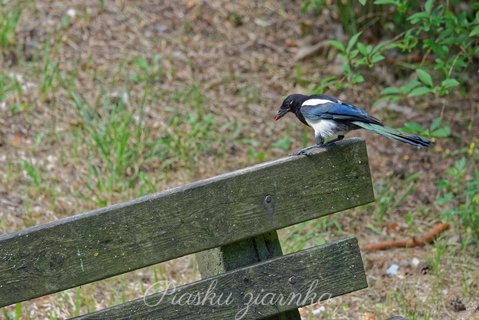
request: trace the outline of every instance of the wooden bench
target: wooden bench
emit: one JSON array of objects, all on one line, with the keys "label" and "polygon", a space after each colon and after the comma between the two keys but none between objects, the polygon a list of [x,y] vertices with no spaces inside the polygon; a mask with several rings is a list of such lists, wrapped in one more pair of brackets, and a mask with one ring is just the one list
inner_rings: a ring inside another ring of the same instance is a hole
[{"label": "wooden bench", "polygon": [[[310,156],[287,157],[130,201],[0,236],[0,307],[89,283],[190,254],[196,253],[202,280],[164,292],[151,291],[151,295],[79,317],[85,319],[233,319],[243,311],[242,319],[300,319],[297,308],[321,300],[368,287],[356,238],[351,237],[283,256],[276,230],[305,221],[372,202],[374,198],[365,143],[359,139],[350,139]],[[204,300],[196,305],[179,305],[174,293],[189,294],[207,293],[209,287],[218,296],[223,293],[223,300],[230,296],[229,304],[217,305]],[[273,297],[279,298],[295,297],[288,301],[272,301]],[[263,303],[252,303],[251,297],[262,299]]]}]

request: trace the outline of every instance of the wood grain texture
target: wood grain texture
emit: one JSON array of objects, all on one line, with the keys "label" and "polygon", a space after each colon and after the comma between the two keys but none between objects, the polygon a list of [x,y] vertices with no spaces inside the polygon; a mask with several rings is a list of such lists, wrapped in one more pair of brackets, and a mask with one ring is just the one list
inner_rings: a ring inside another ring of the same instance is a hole
[{"label": "wood grain texture", "polygon": [[66,289],[193,253],[231,243],[260,234],[367,203],[374,199],[365,144],[361,139],[350,139],[310,156],[287,157],[156,194],[8,234],[0,236],[0,306],[6,305]]},{"label": "wood grain texture", "polygon": [[[356,238],[348,238],[284,256],[232,271],[164,292],[160,292],[104,310],[79,317],[78,319],[206,319],[214,320],[233,319],[243,311],[242,319],[260,319],[339,295],[366,288],[367,284],[359,249]],[[279,302],[280,295],[284,296],[283,303]],[[187,303],[188,296],[194,298]],[[212,283],[217,283],[212,290]],[[249,304],[249,310],[244,311]],[[222,293],[222,300],[218,299]],[[210,303],[210,301],[223,303]],[[211,300],[214,294],[216,298]],[[270,303],[276,299],[276,303]]]},{"label": "wood grain texture", "polygon": [[[205,278],[220,274],[263,261],[269,260],[275,257],[281,257],[283,254],[276,230],[267,233],[250,238],[242,240],[216,248],[200,252],[196,254],[196,258],[202,278]],[[292,309],[263,319],[266,320],[300,320],[301,318],[298,309]]]}]

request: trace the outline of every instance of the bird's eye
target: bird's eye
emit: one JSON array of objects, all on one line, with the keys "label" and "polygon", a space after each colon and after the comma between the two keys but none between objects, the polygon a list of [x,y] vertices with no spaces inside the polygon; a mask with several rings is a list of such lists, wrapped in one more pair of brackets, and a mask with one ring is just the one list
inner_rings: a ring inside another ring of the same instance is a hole
[{"label": "bird's eye", "polygon": [[293,103],[293,101],[290,101],[289,105],[292,105]]}]

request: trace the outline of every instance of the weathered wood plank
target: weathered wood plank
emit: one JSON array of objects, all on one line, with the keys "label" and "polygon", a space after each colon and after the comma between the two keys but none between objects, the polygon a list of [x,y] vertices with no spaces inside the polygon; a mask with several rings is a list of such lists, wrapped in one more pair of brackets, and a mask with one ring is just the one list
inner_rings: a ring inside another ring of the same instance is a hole
[{"label": "weathered wood plank", "polygon": [[[107,309],[79,317],[78,319],[207,319],[214,320],[232,319],[245,313],[240,319],[256,319],[263,318],[323,300],[368,287],[356,238],[348,238],[288,255],[276,258],[250,266],[242,268],[167,291],[157,293]],[[284,298],[282,303],[269,303],[274,300],[278,301],[281,293]],[[191,303],[186,303],[188,297],[192,298]],[[222,301],[222,305],[210,302]],[[257,304],[253,301],[264,302]],[[216,298],[211,300],[214,294]],[[218,299],[222,293],[222,299]],[[208,296],[206,294],[210,288]]]},{"label": "weathered wood plank", "polygon": [[263,261],[282,256],[283,254],[276,231],[272,231],[252,238],[245,239],[220,247],[200,252],[196,254],[196,258],[202,278],[205,278],[213,276]]},{"label": "weathered wood plank", "polygon": [[[200,252],[196,254],[196,258],[202,278],[205,278],[220,274],[263,261],[282,256],[283,254],[276,230],[267,233],[216,248]],[[265,320],[300,320],[301,318],[298,309],[294,309],[278,314],[263,319]]]},{"label": "weathered wood plank", "polygon": [[356,138],[341,142],[336,146],[307,157],[287,157],[131,201],[63,219],[46,224],[0,236],[0,306],[6,305],[55,292],[189,254],[226,244],[373,201],[373,195],[365,143]]}]

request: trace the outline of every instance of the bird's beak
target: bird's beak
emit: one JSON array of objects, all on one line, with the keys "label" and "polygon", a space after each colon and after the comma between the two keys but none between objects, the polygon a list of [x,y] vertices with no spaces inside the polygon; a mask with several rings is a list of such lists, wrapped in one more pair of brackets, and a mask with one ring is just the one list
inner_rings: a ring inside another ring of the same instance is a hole
[{"label": "bird's beak", "polygon": [[283,116],[291,110],[288,109],[279,109],[274,119],[276,121],[283,117]]}]

